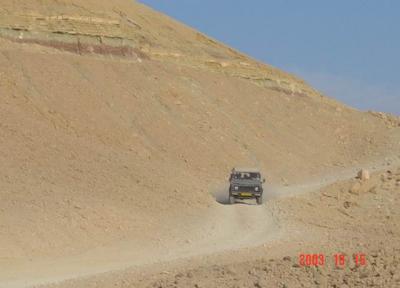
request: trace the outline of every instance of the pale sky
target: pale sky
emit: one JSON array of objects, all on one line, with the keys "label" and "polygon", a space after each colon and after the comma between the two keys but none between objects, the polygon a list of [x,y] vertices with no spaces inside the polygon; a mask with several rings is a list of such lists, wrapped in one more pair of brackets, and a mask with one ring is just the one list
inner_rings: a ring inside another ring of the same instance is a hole
[{"label": "pale sky", "polygon": [[340,0],[332,1],[310,0],[297,1],[281,0],[270,1],[266,0],[141,0],[141,2],[174,18],[253,57],[299,76],[327,95],[336,98],[345,103],[362,110],[378,110],[400,115],[400,74],[398,70],[400,63],[400,1],[390,0]]}]

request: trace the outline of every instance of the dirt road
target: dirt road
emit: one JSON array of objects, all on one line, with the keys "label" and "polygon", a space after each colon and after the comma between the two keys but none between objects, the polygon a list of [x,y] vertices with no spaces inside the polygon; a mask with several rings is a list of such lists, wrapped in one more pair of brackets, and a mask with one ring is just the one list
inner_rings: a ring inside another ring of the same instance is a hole
[{"label": "dirt road", "polygon": [[134,266],[141,266],[195,256],[211,254],[224,251],[257,246],[274,239],[281,237],[280,232],[275,224],[272,216],[266,206],[246,205],[236,205],[230,206],[216,205],[207,211],[200,212],[195,216],[177,221],[174,226],[170,227],[168,234],[157,236],[160,238],[147,240],[141,239],[133,239],[117,243],[113,243],[107,247],[99,247],[84,254],[69,258],[53,259],[10,265],[7,269],[0,272],[0,287],[5,288],[24,287],[47,282],[51,282],[128,268]]},{"label": "dirt road", "polygon": [[[69,257],[35,260],[28,262],[15,262],[0,271],[0,287],[9,288],[29,287],[40,284],[57,282],[76,278],[87,277],[97,274],[137,267],[144,267],[162,263],[167,263],[175,260],[196,258],[244,249],[251,249],[263,245],[281,242],[289,237],[290,230],[285,225],[276,209],[276,200],[315,191],[336,182],[352,178],[356,175],[357,168],[346,169],[322,178],[319,182],[314,181],[295,186],[268,188],[266,199],[270,200],[260,206],[245,202],[234,205],[222,205],[217,203],[208,209],[197,211],[188,217],[178,219],[167,227],[167,233],[155,230],[153,239],[131,239],[90,250],[83,254]],[[369,166],[379,170],[390,168],[386,161]],[[393,160],[392,165],[397,165],[398,161]]]}]

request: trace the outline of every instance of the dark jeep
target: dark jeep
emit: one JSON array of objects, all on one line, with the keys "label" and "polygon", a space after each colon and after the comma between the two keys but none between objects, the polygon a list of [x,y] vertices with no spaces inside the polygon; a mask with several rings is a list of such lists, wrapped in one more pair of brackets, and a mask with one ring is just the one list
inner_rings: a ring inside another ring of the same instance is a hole
[{"label": "dark jeep", "polygon": [[266,180],[261,178],[261,173],[256,169],[236,169],[234,168],[231,173],[229,180],[230,181],[229,194],[229,200],[230,204],[234,204],[236,199],[255,199],[258,205],[262,204],[263,189],[262,185]]}]

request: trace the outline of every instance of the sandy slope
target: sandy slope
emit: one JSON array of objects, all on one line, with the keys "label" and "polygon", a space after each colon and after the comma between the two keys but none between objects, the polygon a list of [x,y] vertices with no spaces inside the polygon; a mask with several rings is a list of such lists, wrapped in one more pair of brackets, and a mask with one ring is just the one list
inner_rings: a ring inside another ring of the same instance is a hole
[{"label": "sandy slope", "polygon": [[[6,1],[0,6],[0,268],[2,281],[21,281],[93,273],[152,261],[151,256],[158,260],[169,259],[255,245],[269,237],[274,225],[258,225],[273,212],[257,207],[221,207],[212,196],[224,182],[231,168],[235,166],[259,166],[274,187],[290,186],[284,192],[303,191],[302,183],[320,184],[323,175],[350,175],[345,170],[350,167],[364,166],[399,154],[400,120],[389,115],[356,111],[320,94],[296,77],[252,59],[137,3],[129,1]],[[88,263],[85,270],[75,263]],[[249,231],[247,238],[237,231]]]},{"label": "sandy slope", "polygon": [[[65,285],[79,285],[79,287],[87,287],[88,283],[96,282],[96,274],[106,273],[104,277],[112,281],[112,272],[134,267],[141,269],[155,269],[163,263],[180,260],[189,259],[192,263],[198,263],[193,267],[205,265],[201,257],[209,255],[220,255],[225,252],[233,254],[242,249],[253,249],[262,245],[280,253],[286,253],[284,243],[293,237],[299,231],[295,224],[298,220],[308,216],[309,212],[305,210],[302,201],[293,201],[294,197],[299,197],[316,201],[307,195],[311,192],[322,190],[336,191],[341,184],[337,184],[344,180],[348,181],[356,175],[357,169],[353,168],[329,175],[330,180],[322,180],[318,183],[313,182],[291,187],[269,188],[267,196],[268,201],[262,206],[257,206],[250,202],[234,205],[217,205],[191,215],[186,219],[177,220],[169,226],[169,231],[155,232],[157,237],[156,241],[147,241],[132,239],[128,241],[115,242],[109,245],[91,250],[78,256],[47,259],[39,261],[32,260],[28,265],[22,262],[4,268],[1,273],[0,287],[29,287],[36,284],[69,280]],[[313,231],[307,231],[311,228],[304,227],[307,233],[301,232],[295,239],[306,245],[324,245],[309,238]],[[327,227],[325,216],[307,223],[317,227]],[[385,162],[372,165],[379,171],[392,167]],[[376,185],[376,179],[370,183],[366,184],[364,190],[370,189]],[[400,158],[396,157],[390,161],[398,165]],[[271,253],[265,250],[263,257],[270,257]],[[76,283],[70,279],[82,278]],[[134,281],[128,274],[127,281]],[[232,263],[239,261],[234,256]],[[316,209],[320,210],[321,202]],[[329,219],[330,223],[337,220]],[[325,191],[321,194],[327,196]],[[343,226],[344,230],[350,228]],[[279,247],[278,251],[273,247]]]},{"label": "sandy slope", "polygon": [[234,207],[222,207],[205,212],[210,216],[197,215],[196,219],[191,219],[191,226],[183,228],[179,220],[173,223],[181,228],[165,233],[159,241],[152,242],[132,239],[128,241],[116,242],[108,246],[95,249],[74,257],[66,257],[41,261],[33,261],[28,265],[18,265],[10,266],[2,270],[0,287],[23,287],[38,283],[52,282],[77,278],[83,276],[90,276],[105,272],[116,271],[136,266],[140,266],[190,257],[213,254],[221,251],[238,249],[242,247],[253,247],[261,244],[270,239],[278,238],[279,234],[268,211],[263,207],[255,207],[238,206]]},{"label": "sandy slope", "polygon": [[18,46],[4,42],[1,49],[0,60],[3,71],[1,90],[1,163],[1,246],[5,247],[1,257],[22,259],[45,255],[68,255],[80,253],[94,246],[101,246],[110,242],[142,236],[149,238],[152,230],[158,230],[162,219],[181,218],[180,212],[187,213],[214,204],[209,190],[223,181],[233,166],[260,166],[272,183],[293,182],[314,177],[340,165],[348,165],[385,157],[389,151],[395,151],[398,128],[392,128],[375,116],[345,108],[340,111],[330,104],[312,97],[289,96],[220,74],[211,74],[197,70],[148,60],[141,63],[68,54],[37,47]]},{"label": "sandy slope", "polygon": [[[376,173],[372,179],[361,183],[357,191],[353,188],[359,181],[350,179],[329,185],[311,193],[271,200],[264,209],[274,213],[270,216],[278,223],[280,234],[272,230],[266,234],[280,236],[268,239],[257,233],[268,227],[268,223],[256,221],[258,228],[251,228],[251,237],[246,237],[248,231],[237,225],[240,233],[235,238],[245,242],[248,249],[242,249],[238,246],[226,253],[215,253],[207,257],[198,255],[187,260],[175,261],[119,271],[110,272],[102,275],[74,279],[45,287],[109,287],[113,285],[120,287],[272,287],[347,287],[397,287],[400,282],[400,276],[398,272],[400,249],[399,235],[400,231],[398,223],[400,215],[397,210],[400,199],[400,169],[395,166],[387,167],[385,172]],[[326,257],[326,264],[318,267],[299,267],[299,255],[303,253],[323,253]],[[343,268],[335,268],[334,253],[345,253],[347,261]],[[367,266],[356,266],[352,258],[355,253],[366,254]],[[222,239],[228,249],[229,239]],[[200,245],[196,251],[205,252]],[[253,210],[249,212],[255,216],[258,213]],[[209,243],[217,240],[209,237]],[[264,221],[266,215],[260,215]],[[265,241],[262,246],[257,243]],[[232,214],[228,220],[232,222]],[[224,228],[221,233],[228,232]],[[245,221],[251,220],[245,217]]]}]

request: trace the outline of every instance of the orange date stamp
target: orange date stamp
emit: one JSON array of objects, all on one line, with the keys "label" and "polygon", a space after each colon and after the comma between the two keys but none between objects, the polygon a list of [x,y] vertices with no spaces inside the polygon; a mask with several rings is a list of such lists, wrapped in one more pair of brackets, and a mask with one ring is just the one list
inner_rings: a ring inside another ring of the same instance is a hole
[{"label": "orange date stamp", "polygon": [[[337,253],[333,255],[334,265],[339,268],[343,268],[351,262],[358,266],[367,266],[367,259],[365,253],[356,253],[351,256],[347,255],[343,253]],[[327,258],[325,254],[307,254],[303,253],[299,255],[299,265],[306,267],[314,267],[323,266],[326,264]]]}]

